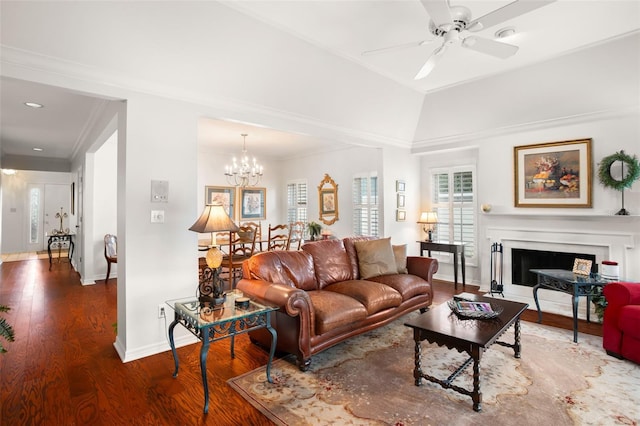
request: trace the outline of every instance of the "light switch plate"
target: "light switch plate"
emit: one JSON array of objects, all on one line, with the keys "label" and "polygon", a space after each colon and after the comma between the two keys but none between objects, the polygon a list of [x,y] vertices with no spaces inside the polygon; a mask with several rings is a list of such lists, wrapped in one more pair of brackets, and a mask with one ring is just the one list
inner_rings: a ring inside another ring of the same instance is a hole
[{"label": "light switch plate", "polygon": [[164,220],[165,214],[164,210],[152,210],[151,213],[151,223],[164,223]]}]

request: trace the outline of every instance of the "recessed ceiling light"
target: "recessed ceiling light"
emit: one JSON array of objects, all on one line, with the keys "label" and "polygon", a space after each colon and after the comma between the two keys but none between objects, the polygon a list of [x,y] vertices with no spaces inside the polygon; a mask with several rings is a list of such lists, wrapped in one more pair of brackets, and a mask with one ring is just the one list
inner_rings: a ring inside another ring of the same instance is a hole
[{"label": "recessed ceiling light", "polygon": [[505,27],[496,31],[495,36],[496,38],[500,39],[512,36],[516,33],[516,31],[514,27]]},{"label": "recessed ceiling light", "polygon": [[26,102],[23,104],[31,108],[43,108],[44,106],[44,105],[34,102]]},{"label": "recessed ceiling light", "polygon": [[35,147],[34,146],[33,151],[41,152],[44,150],[41,148]]}]

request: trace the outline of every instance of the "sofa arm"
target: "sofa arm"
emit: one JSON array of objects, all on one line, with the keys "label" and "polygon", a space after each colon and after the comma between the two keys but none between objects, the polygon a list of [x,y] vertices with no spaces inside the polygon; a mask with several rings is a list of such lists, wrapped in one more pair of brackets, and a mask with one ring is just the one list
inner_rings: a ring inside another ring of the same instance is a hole
[{"label": "sofa arm", "polygon": [[414,256],[407,256],[407,269],[409,274],[415,275],[420,277],[427,281],[427,282],[432,283],[432,276],[437,272],[438,268],[438,260],[434,258]]},{"label": "sofa arm", "polygon": [[302,321],[311,321],[313,314],[312,304],[308,295],[305,291],[297,288],[255,279],[243,279],[238,282],[237,287],[240,290],[246,295],[257,298],[266,303],[284,310],[289,316],[296,316],[300,315]]},{"label": "sofa arm", "polygon": [[609,306],[640,305],[640,283],[614,282],[615,283],[610,283],[604,286],[603,292]]}]

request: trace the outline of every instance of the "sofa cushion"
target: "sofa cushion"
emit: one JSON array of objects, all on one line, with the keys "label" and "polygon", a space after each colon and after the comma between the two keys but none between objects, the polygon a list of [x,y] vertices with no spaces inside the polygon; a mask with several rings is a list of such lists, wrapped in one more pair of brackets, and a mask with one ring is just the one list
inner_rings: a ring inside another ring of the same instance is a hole
[{"label": "sofa cushion", "polygon": [[245,261],[251,276],[247,278],[263,280],[274,283],[286,285],[308,291],[318,289],[312,256],[307,253],[299,251],[270,251],[256,254]]},{"label": "sofa cushion", "polygon": [[302,246],[302,250],[308,253],[312,256],[314,264],[316,278],[320,289],[336,282],[351,280],[352,276],[350,262],[342,241],[337,239],[335,240],[324,240],[307,243]]},{"label": "sofa cushion", "polygon": [[389,238],[384,238],[368,241],[359,241],[354,243],[357,252],[360,275],[360,279],[366,279],[377,276],[397,273],[397,269],[394,255]]},{"label": "sofa cushion", "polygon": [[396,290],[401,294],[403,301],[422,294],[428,294],[432,295],[432,288],[430,283],[417,276],[409,274],[398,274],[394,275],[387,275],[369,278],[369,281],[372,281],[384,284]]},{"label": "sofa cushion", "polygon": [[402,297],[399,292],[388,286],[383,284],[364,280],[352,280],[332,284],[332,285],[325,287],[325,290],[342,294],[355,299],[365,306],[368,315],[372,315],[383,310],[399,306],[402,302]]},{"label": "sofa cushion", "polygon": [[407,245],[405,244],[403,245],[393,245],[392,247],[397,268],[397,272],[401,274],[408,274],[407,265]]},{"label": "sofa cushion", "polygon": [[352,271],[352,279],[356,280],[361,278],[359,270],[358,258],[355,246],[355,242],[373,240],[375,237],[363,236],[357,236],[353,237],[347,237],[343,239],[344,246],[347,253],[349,257],[350,262]]},{"label": "sofa cushion", "polygon": [[361,321],[367,317],[367,311],[364,305],[353,298],[342,294],[330,291],[319,290],[307,292],[312,303],[315,316],[315,335],[320,335],[337,328]]}]

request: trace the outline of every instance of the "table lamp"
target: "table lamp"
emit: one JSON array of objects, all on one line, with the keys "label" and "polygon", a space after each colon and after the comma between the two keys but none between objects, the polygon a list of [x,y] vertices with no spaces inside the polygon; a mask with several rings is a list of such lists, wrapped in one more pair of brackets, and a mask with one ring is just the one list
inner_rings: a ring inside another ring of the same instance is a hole
[{"label": "table lamp", "polygon": [[426,241],[431,242],[433,241],[432,237],[433,229],[434,225],[438,223],[437,212],[422,212],[420,217],[417,223],[423,224],[423,231],[429,235]]},{"label": "table lamp", "polygon": [[222,262],[223,254],[218,247],[216,243],[216,232],[232,231],[235,232],[239,229],[226,212],[224,208],[221,204],[207,204],[199,218],[188,230],[200,233],[211,232],[211,243],[205,257],[207,268],[204,268],[202,279],[198,287],[198,298],[201,304],[208,302],[217,305],[224,303],[224,298],[221,281],[219,278],[219,268]]}]

